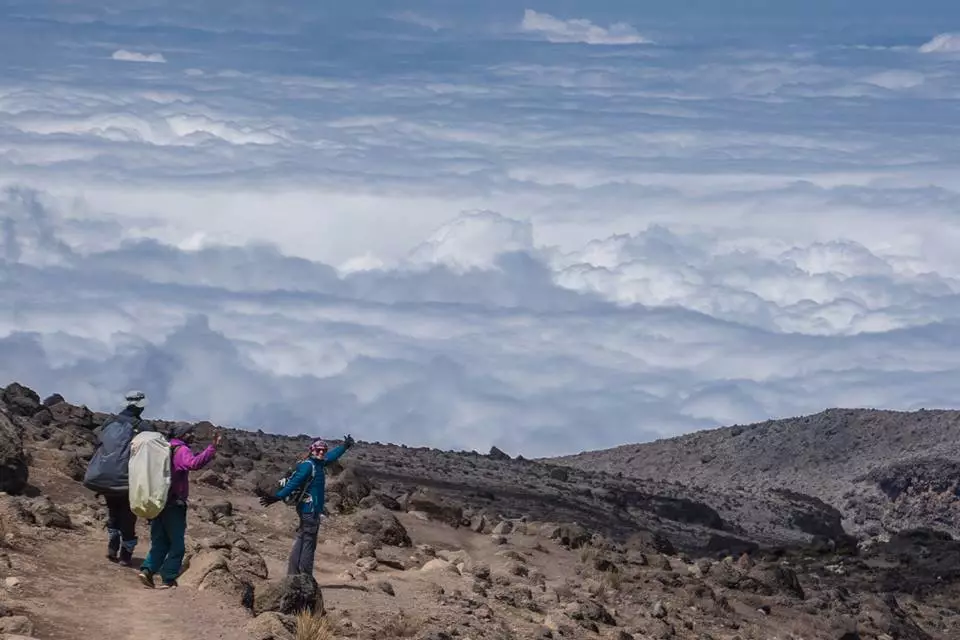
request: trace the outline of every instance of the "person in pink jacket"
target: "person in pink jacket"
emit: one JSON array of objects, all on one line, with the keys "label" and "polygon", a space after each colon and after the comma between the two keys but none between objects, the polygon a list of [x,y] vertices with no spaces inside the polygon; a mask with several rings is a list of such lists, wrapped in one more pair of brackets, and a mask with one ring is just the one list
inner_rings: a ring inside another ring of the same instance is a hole
[{"label": "person in pink jacket", "polygon": [[150,522],[151,547],[140,569],[139,578],[147,588],[155,588],[155,575],[159,573],[163,589],[176,587],[185,552],[185,541],[187,506],[189,491],[189,472],[201,469],[213,459],[222,439],[219,432],[215,435],[213,443],[196,456],[192,453],[189,445],[194,442],[194,425],[181,425],[173,428],[167,435],[172,449],[172,464],[171,485],[166,505],[162,512]]}]

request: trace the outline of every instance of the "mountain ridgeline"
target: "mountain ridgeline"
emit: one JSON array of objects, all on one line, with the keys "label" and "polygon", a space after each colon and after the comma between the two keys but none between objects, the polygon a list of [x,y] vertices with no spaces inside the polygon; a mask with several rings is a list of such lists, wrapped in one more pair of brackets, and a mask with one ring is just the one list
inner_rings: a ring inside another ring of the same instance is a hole
[{"label": "mountain ridgeline", "polygon": [[742,492],[758,497],[787,491],[813,497],[840,511],[846,531],[864,538],[911,528],[926,527],[960,535],[960,502],[957,497],[960,480],[960,412],[941,410],[906,412],[864,409],[831,409],[814,415],[692,433],[681,437],[550,459],[551,464],[598,470],[644,481],[651,478],[692,487],[709,487],[712,492]]}]

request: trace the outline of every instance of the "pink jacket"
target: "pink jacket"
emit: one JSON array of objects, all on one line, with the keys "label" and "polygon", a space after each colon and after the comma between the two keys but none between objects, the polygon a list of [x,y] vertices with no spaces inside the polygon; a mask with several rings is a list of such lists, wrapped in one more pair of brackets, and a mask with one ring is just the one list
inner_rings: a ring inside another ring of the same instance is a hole
[{"label": "pink jacket", "polygon": [[189,472],[201,469],[211,461],[216,453],[215,447],[211,444],[199,454],[193,455],[189,447],[181,439],[173,438],[170,442],[171,447],[175,447],[172,464],[171,485],[169,496],[169,500],[187,500],[189,493]]}]

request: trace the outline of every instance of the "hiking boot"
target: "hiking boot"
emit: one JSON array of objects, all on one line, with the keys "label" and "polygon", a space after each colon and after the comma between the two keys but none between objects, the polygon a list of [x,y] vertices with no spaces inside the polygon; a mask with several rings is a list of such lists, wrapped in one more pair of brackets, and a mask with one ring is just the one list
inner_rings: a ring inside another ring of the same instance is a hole
[{"label": "hiking boot", "polygon": [[126,549],[122,549],[119,553],[118,561],[121,566],[126,567],[132,567],[132,552]]},{"label": "hiking boot", "polygon": [[162,589],[173,589],[178,587],[178,584],[176,580],[169,581],[163,581],[159,588]]},{"label": "hiking boot", "polygon": [[150,570],[143,569],[139,572],[138,577],[145,587],[153,589],[155,587],[154,578],[154,574]]},{"label": "hiking boot", "polygon": [[109,550],[105,556],[107,560],[113,563],[117,563],[118,561],[118,557],[115,551]]}]

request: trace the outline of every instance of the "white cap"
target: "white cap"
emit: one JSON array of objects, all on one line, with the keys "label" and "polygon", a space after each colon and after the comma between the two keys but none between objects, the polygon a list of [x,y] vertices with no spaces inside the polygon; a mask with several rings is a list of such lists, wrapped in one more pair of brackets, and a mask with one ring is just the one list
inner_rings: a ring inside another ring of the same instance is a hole
[{"label": "white cap", "polygon": [[147,406],[147,399],[144,393],[138,390],[133,390],[126,393],[125,397],[126,405],[129,406],[134,406],[142,409]]}]

